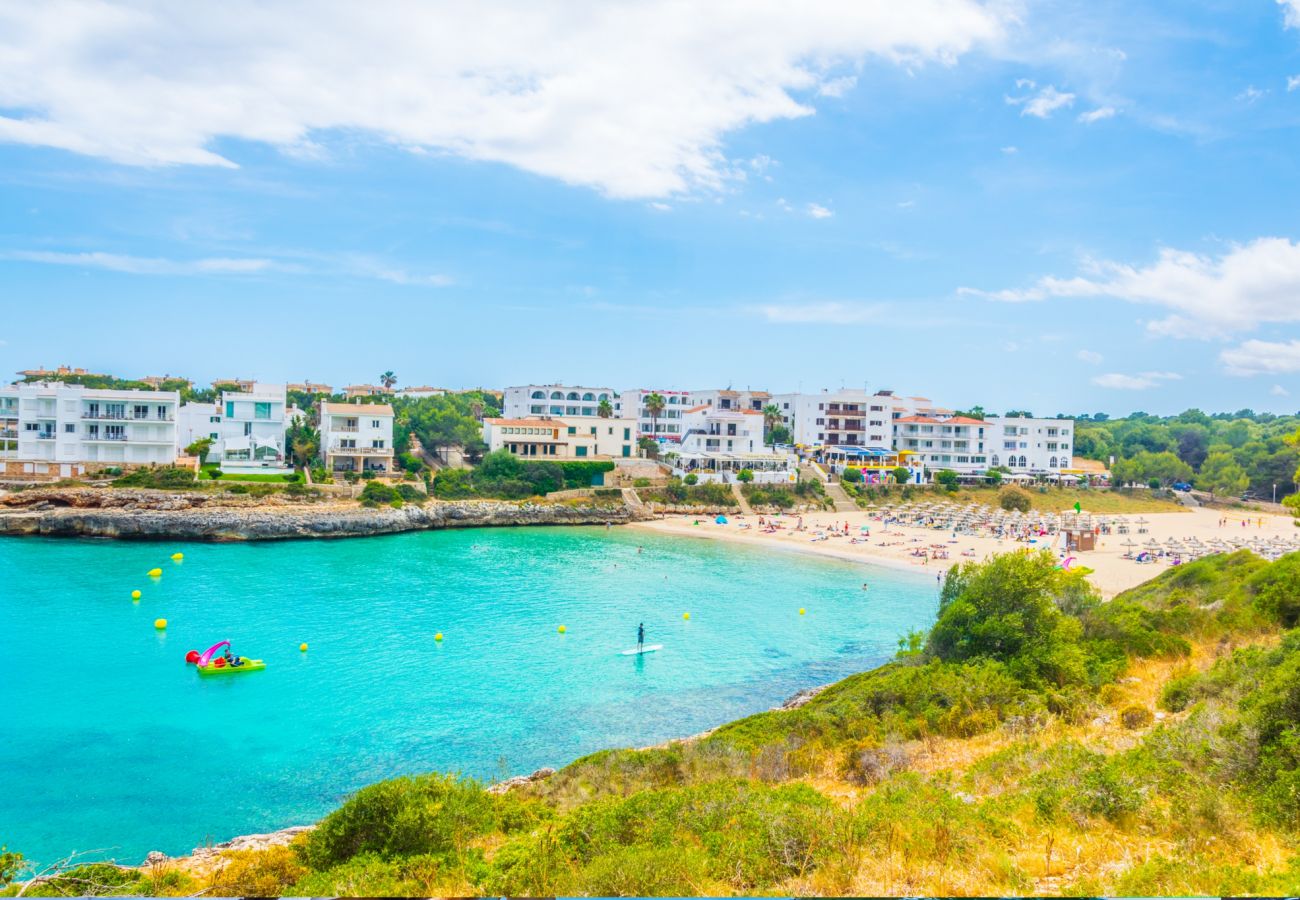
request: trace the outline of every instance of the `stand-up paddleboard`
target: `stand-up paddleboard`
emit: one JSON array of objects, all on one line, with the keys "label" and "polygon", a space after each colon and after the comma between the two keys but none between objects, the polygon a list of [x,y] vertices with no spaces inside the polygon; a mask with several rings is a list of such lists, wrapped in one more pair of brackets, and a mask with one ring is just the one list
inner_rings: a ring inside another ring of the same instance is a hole
[{"label": "stand-up paddleboard", "polygon": [[657,644],[652,645],[647,645],[640,649],[636,648],[621,651],[620,655],[639,655],[654,652],[662,649],[663,645]]}]

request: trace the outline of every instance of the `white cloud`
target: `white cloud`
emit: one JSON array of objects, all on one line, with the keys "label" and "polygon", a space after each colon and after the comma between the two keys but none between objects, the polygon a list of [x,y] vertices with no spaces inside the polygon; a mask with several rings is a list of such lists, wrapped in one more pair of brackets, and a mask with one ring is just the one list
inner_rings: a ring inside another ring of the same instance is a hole
[{"label": "white cloud", "polygon": [[1285,27],[1292,28],[1300,28],[1300,0],[1277,0],[1278,4],[1283,7]]},{"label": "white cloud", "polygon": [[1111,118],[1116,114],[1115,107],[1104,106],[1093,110],[1082,113],[1076,119],[1085,124],[1092,124],[1099,121]]},{"label": "white cloud", "polygon": [[1290,395],[1290,392],[1280,384],[1274,384],[1270,390],[1270,395],[1280,397],[1286,397]]},{"label": "white cloud", "polygon": [[888,311],[887,305],[880,303],[860,303],[823,302],[806,304],[775,304],[758,306],[757,310],[768,322],[779,324],[859,324],[879,321]]},{"label": "white cloud", "polygon": [[1244,102],[1248,105],[1252,105],[1267,94],[1267,90],[1257,89],[1254,85],[1250,85],[1235,97],[1238,100]]},{"label": "white cloud", "polygon": [[1180,375],[1170,372],[1153,372],[1141,372],[1135,375],[1112,373],[1097,376],[1092,379],[1093,384],[1107,388],[1123,390],[1146,390],[1157,386],[1163,382],[1182,379]]},{"label": "white cloud", "polygon": [[672,209],[672,205],[659,201],[653,201],[648,204],[651,209],[662,212],[666,212]]},{"label": "white cloud", "polygon": [[[1046,119],[1056,110],[1074,105],[1075,94],[1059,91],[1054,85],[1047,85],[1034,94],[1017,97],[1006,96],[1006,104],[1022,106],[1021,115]],[[1022,88],[1035,88],[1034,82],[1022,79],[1016,82],[1016,86]]]},{"label": "white cloud", "polygon": [[1239,376],[1250,376],[1262,374],[1283,374],[1300,372],[1300,339],[1287,342],[1274,342],[1259,340],[1248,340],[1237,346],[1223,350],[1219,358],[1228,374]]},{"label": "white cloud", "polygon": [[128,274],[163,275],[246,274],[260,273],[277,268],[277,264],[270,259],[244,258],[206,258],[190,260],[175,260],[97,252],[87,252],[11,251],[1,254],[2,258],[18,261],[99,269]]},{"label": "white cloud", "polygon": [[818,88],[817,93],[822,96],[837,98],[842,96],[857,85],[857,76],[843,76],[824,81]]},{"label": "white cloud", "polygon": [[1287,76],[1287,89],[1288,93],[1292,92],[1300,88],[1300,75]]},{"label": "white cloud", "polygon": [[1248,330],[1262,323],[1300,322],[1300,244],[1281,237],[1267,237],[1242,245],[1233,245],[1218,258],[1169,248],[1162,250],[1156,263],[1143,267],[1104,261],[1085,261],[1085,275],[1070,278],[1044,277],[1030,288],[985,291],[963,288],[958,292],[1006,302],[1038,301],[1054,297],[1110,297],[1171,310],[1172,315],[1147,324],[1152,333],[1180,337],[1210,337]]},{"label": "white cloud", "polygon": [[1013,155],[1019,152],[1016,146],[1009,145],[1001,148],[1001,153],[1008,155]]},{"label": "white cloud", "polygon": [[1076,357],[1083,362],[1093,365],[1098,365],[1103,361],[1104,357],[1099,353],[1095,351],[1082,349],[1077,352]]},{"label": "white cloud", "polygon": [[267,273],[340,275],[380,280],[402,285],[429,287],[445,287],[455,282],[447,275],[414,273],[368,256],[348,255],[339,258],[319,259],[304,256],[297,259],[237,258],[216,257],[192,259],[175,259],[137,256],[94,251],[86,252],[25,251],[0,252],[0,259],[43,264],[105,270],[125,274],[154,276],[254,275]]},{"label": "white cloud", "polygon": [[0,141],[60,148],[134,165],[234,165],[216,146],[222,138],[258,142],[299,154],[326,152],[338,134],[367,136],[406,149],[498,162],[618,197],[646,199],[721,185],[737,167],[722,154],[725,136],[748,125],[812,115],[815,95],[848,90],[843,69],[873,58],[913,69],[927,63],[950,65],[970,50],[997,42],[1014,14],[1006,4],[968,0],[910,0],[904,13],[890,0],[822,0],[797,5],[774,0],[688,4],[659,0],[610,5],[587,0],[492,0],[482,3],[322,0],[273,3],[233,0],[215,5],[143,0],[127,4],[85,0],[46,0],[40,3],[7,3],[0,15],[0,110]]},{"label": "white cloud", "polygon": [[832,217],[835,214],[828,208],[816,203],[808,203],[807,210],[808,215],[816,219],[823,219]]}]

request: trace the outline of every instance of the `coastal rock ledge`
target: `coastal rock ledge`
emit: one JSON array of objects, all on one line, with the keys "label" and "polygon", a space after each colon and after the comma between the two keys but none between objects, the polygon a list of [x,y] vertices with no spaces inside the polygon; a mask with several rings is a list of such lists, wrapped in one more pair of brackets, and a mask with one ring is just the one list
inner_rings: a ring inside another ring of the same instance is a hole
[{"label": "coastal rock ledge", "polygon": [[99,537],[130,539],[225,541],[354,537],[448,528],[547,525],[588,525],[621,524],[647,517],[642,507],[628,500],[601,502],[593,498],[577,498],[558,501],[430,500],[420,505],[409,503],[400,508],[365,508],[352,501],[295,502],[285,497],[248,497],[215,492],[138,490],[103,488],[46,488],[0,496],[0,535]]}]

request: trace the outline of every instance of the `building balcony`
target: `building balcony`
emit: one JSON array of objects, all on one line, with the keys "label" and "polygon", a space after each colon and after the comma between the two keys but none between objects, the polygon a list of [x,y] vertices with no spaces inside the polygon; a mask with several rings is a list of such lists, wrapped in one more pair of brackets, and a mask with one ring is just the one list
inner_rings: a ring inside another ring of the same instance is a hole
[{"label": "building balcony", "polygon": [[101,413],[82,412],[80,417],[84,420],[133,421],[172,422],[175,417],[168,415],[146,415],[142,416],[134,414],[99,412]]},{"label": "building balcony", "polygon": [[104,442],[127,442],[128,436],[124,434],[120,435],[112,434],[105,434],[103,435],[89,435],[82,439],[87,443]]},{"label": "building balcony", "polygon": [[333,432],[344,433],[359,433],[359,426],[340,426],[338,427],[333,427],[329,429]]},{"label": "building balcony", "polygon": [[391,456],[394,452],[392,448],[354,447],[333,446],[328,449],[328,453],[341,456],[352,455],[381,456]]},{"label": "building balcony", "polygon": [[35,434],[36,440],[56,440],[56,433],[52,432],[39,432]]}]

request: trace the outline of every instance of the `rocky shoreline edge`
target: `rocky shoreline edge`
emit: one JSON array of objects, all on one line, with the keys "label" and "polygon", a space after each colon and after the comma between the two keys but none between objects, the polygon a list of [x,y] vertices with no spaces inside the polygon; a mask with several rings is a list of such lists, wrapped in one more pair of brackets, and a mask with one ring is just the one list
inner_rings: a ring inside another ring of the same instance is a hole
[{"label": "rocky shoreline edge", "polygon": [[231,541],[358,537],[447,528],[622,524],[650,517],[635,496],[625,491],[620,498],[572,497],[551,501],[460,500],[407,503],[400,508],[386,507],[366,508],[353,501],[299,501],[285,497],[252,497],[200,491],[169,491],[81,487],[32,489],[0,496],[0,536],[55,536],[153,540]]}]

